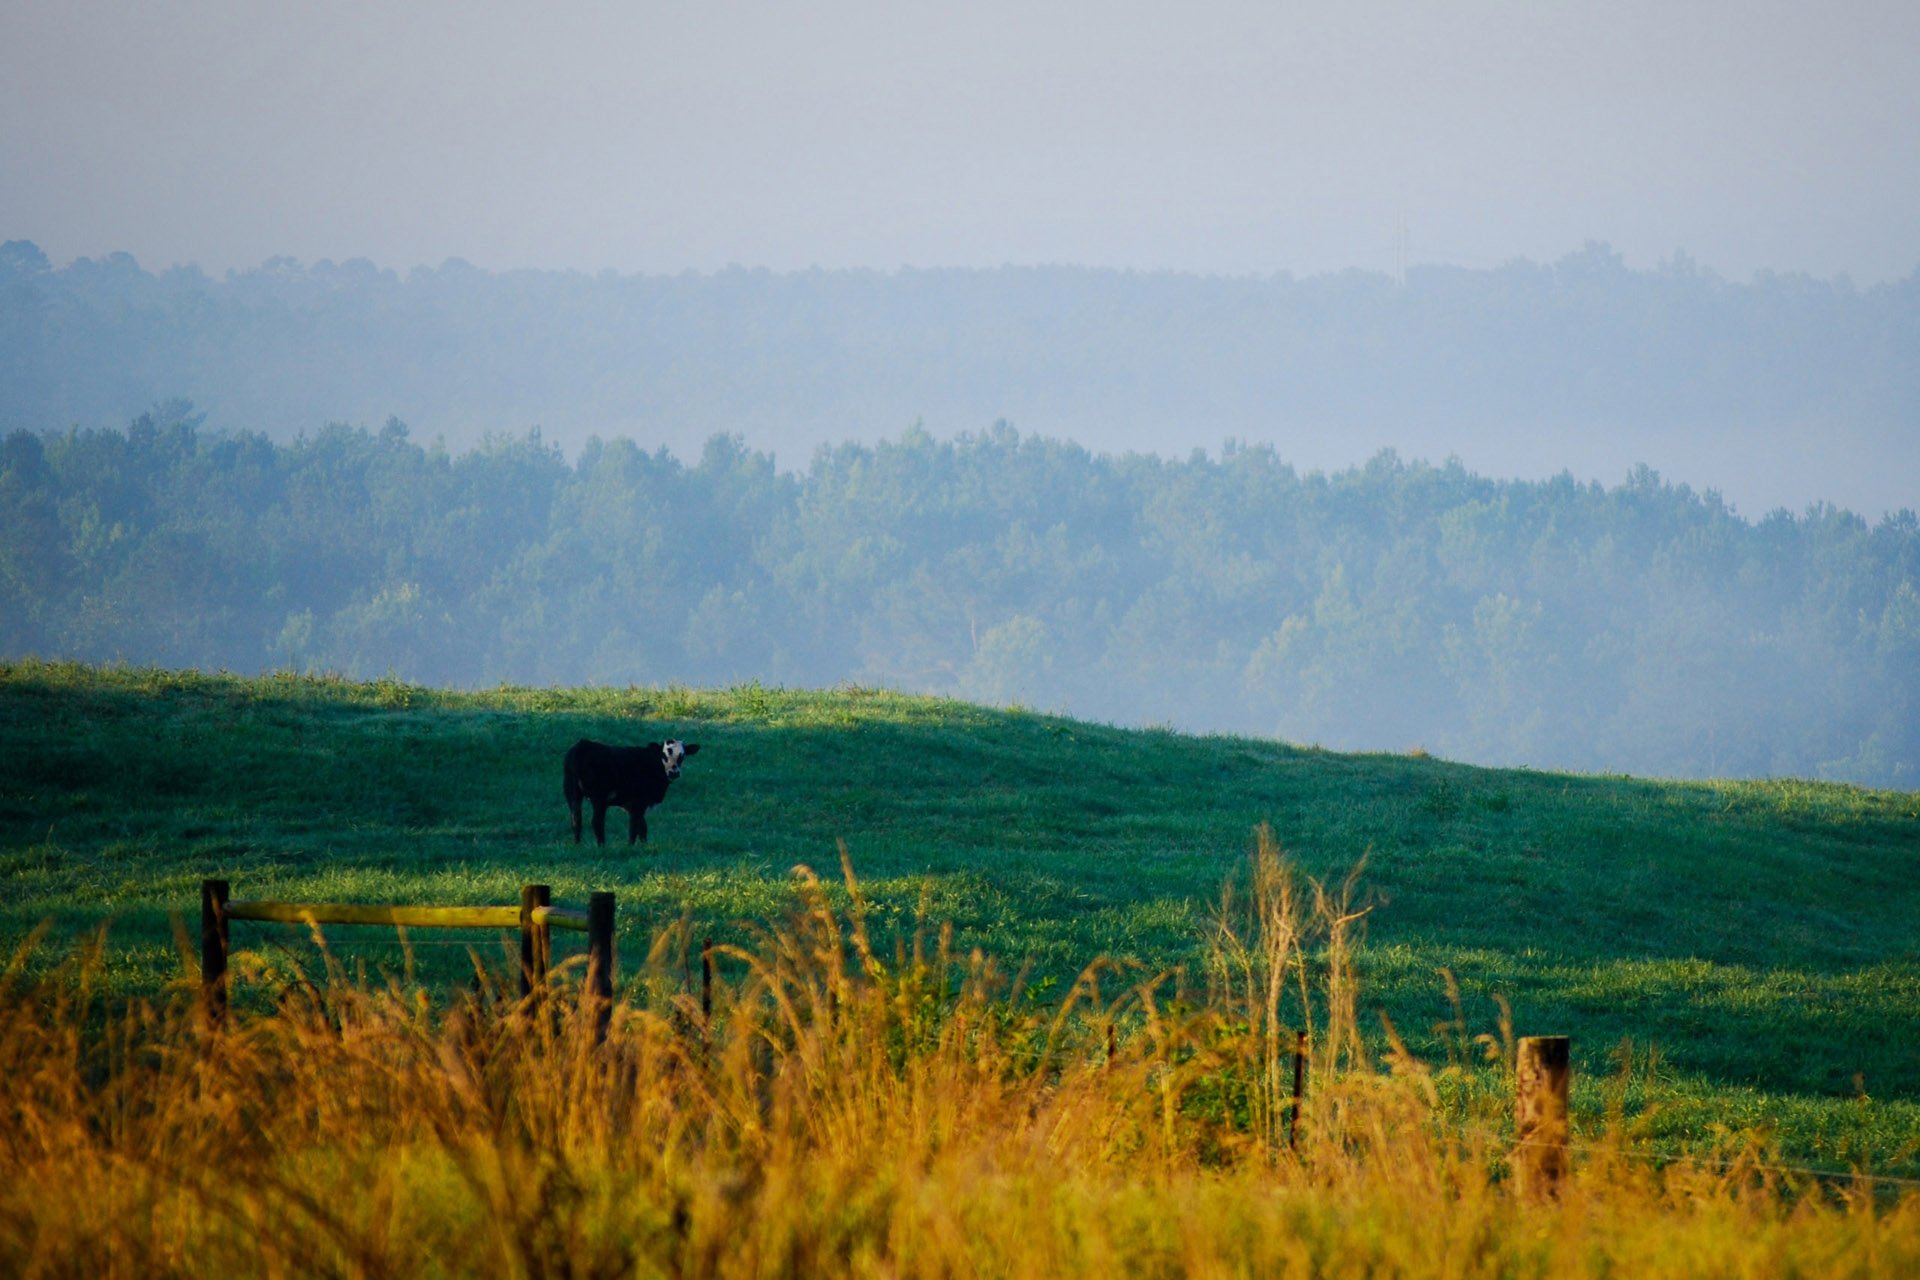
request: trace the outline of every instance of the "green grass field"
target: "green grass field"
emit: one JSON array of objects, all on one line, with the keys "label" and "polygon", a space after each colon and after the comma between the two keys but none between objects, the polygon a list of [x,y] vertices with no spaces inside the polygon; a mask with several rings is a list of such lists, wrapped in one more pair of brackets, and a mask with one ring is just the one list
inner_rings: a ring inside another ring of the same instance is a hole
[{"label": "green grass field", "polygon": [[[842,840],[869,896],[875,935],[909,940],[923,917],[1015,971],[1028,962],[1042,1000],[1100,955],[1195,981],[1210,912],[1266,822],[1306,875],[1336,881],[1364,863],[1358,892],[1372,906],[1358,963],[1364,1026],[1389,1018],[1419,1056],[1472,1057],[1474,1036],[1499,1034],[1503,998],[1516,1033],[1573,1035],[1583,1122],[1620,1110],[1659,1144],[1706,1144],[1726,1129],[1770,1133],[1783,1162],[1920,1174],[1920,795],[1801,782],[1683,783],[1472,768],[1414,755],[1343,755],[1259,740],[1129,730],[871,690],[520,689],[465,693],[286,676],[251,679],[21,662],[0,665],[0,937],[11,947],[51,920],[34,962],[45,964],[104,924],[107,990],[145,996],[187,979],[175,925],[196,925],[200,879],[226,876],[237,898],[509,904],[528,880],[551,883],[557,901],[579,904],[595,888],[618,892],[621,954],[636,957],[672,921],[726,940],[791,909],[796,864],[836,877]],[[636,850],[624,846],[625,813],[610,814],[608,848],[572,844],[560,791],[560,755],[579,736],[634,743],[670,734],[704,744]],[[424,985],[457,984],[477,952],[503,957],[503,937],[413,938]],[[330,934],[337,956],[377,974],[402,963],[391,934]],[[234,945],[292,957],[305,945],[300,931],[236,923]]]}]

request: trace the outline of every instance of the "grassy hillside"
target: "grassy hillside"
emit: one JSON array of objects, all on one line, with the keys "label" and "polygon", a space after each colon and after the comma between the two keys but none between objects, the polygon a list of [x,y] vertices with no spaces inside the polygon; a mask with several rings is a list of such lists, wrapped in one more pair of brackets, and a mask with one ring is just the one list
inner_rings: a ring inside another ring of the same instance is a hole
[{"label": "grassy hillside", "polygon": [[[1688,784],[1468,768],[1421,756],[1344,756],[1267,741],[1134,731],[867,690],[506,689],[470,694],[290,677],[247,679],[25,663],[0,664],[0,935],[10,946],[48,918],[59,941],[109,923],[106,979],[112,990],[147,993],[182,977],[172,917],[193,918],[202,876],[230,877],[236,897],[511,903],[523,881],[549,881],[558,901],[617,891],[623,954],[640,955],[659,926],[683,918],[724,939],[790,908],[795,864],[834,870],[843,839],[872,902],[875,934],[910,938],[920,913],[1015,969],[1029,960],[1043,998],[1100,954],[1138,962],[1142,975],[1199,963],[1209,911],[1265,822],[1308,875],[1336,881],[1364,863],[1358,890],[1373,905],[1359,962],[1364,1010],[1386,1012],[1419,1054],[1441,1059],[1498,1026],[1503,997],[1517,1033],[1574,1035],[1585,1112],[1621,1104],[1678,1141],[1724,1126],[1772,1128],[1787,1158],[1912,1169],[1920,1129],[1920,795],[1795,782]],[[639,849],[572,845],[560,792],[560,754],[580,735],[633,743],[672,734],[703,743]],[[436,981],[454,982],[470,944],[499,955],[497,938],[416,939],[416,962]],[[374,970],[401,963],[389,939],[335,935],[339,954]],[[236,947],[298,948],[298,932],[236,924]]]}]

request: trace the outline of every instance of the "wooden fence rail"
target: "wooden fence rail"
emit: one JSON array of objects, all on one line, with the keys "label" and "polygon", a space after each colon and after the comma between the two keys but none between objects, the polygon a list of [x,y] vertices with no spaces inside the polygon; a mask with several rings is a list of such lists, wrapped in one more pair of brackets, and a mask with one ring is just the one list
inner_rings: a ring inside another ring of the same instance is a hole
[{"label": "wooden fence rail", "polygon": [[614,966],[615,894],[595,891],[586,912],[551,905],[549,885],[524,885],[518,906],[430,906],[231,900],[229,881],[209,878],[202,882],[201,962],[202,966],[202,1005],[210,1027],[223,1023],[229,1000],[227,972],[230,924],[234,920],[316,925],[338,924],[420,928],[494,928],[520,931],[520,992],[523,997],[544,989],[551,958],[551,930],[558,929],[588,934],[587,996],[595,1002],[596,1039],[603,1039],[610,1019]]}]

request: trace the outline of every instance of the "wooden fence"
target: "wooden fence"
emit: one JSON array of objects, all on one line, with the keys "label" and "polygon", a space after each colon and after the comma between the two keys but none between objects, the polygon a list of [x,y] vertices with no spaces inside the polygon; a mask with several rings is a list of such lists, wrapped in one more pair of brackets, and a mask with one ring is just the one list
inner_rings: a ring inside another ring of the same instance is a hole
[{"label": "wooden fence", "polygon": [[[523,997],[544,990],[550,963],[550,933],[555,928],[588,934],[588,961],[585,997],[593,1002],[596,1041],[604,1040],[610,1019],[614,964],[615,894],[595,891],[586,912],[551,905],[549,885],[523,885],[518,906],[411,906],[230,900],[228,880],[208,879],[202,882],[202,1000],[210,1026],[223,1023],[228,1003],[227,965],[230,921],[243,920],[286,923],[518,929],[520,936],[520,992]],[[1568,1096],[1571,1076],[1569,1039],[1557,1036],[1521,1038],[1515,1065],[1515,1132],[1514,1169],[1518,1190],[1532,1196],[1554,1196],[1570,1166]],[[1294,1048],[1288,1144],[1296,1145],[1307,1058],[1307,1038],[1302,1032]],[[701,948],[701,1006],[703,1030],[712,1013],[713,941],[707,937]],[[1107,1026],[1108,1062],[1115,1053],[1114,1027]]]},{"label": "wooden fence", "polygon": [[202,1005],[210,1027],[224,1023],[229,997],[227,973],[230,922],[240,920],[315,925],[343,924],[417,928],[496,928],[520,933],[520,992],[523,997],[544,990],[551,958],[551,930],[584,931],[589,939],[585,995],[594,1002],[596,1039],[604,1039],[610,1017],[615,965],[614,943],[615,895],[610,892],[592,892],[586,912],[551,905],[549,885],[524,884],[518,906],[423,906],[232,900],[228,880],[202,880],[201,947]]}]

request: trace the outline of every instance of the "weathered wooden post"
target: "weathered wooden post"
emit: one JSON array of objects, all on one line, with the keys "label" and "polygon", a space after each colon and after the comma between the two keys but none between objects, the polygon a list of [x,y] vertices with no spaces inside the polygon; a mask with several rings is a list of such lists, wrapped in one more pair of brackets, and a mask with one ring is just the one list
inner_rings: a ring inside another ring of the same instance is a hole
[{"label": "weathered wooden post", "polygon": [[603,1043],[610,1023],[615,960],[614,944],[615,896],[612,892],[595,892],[590,895],[588,918],[589,949],[586,996],[592,1002],[596,1044]]},{"label": "weathered wooden post", "polygon": [[535,919],[535,908],[551,906],[550,886],[542,884],[528,884],[522,886],[520,908],[520,995],[524,998],[538,990],[544,990],[550,958],[550,931],[545,919]]},{"label": "weathered wooden post", "polygon": [[226,910],[230,889],[229,882],[223,879],[203,879],[202,886],[201,952],[202,976],[202,1008],[205,1024],[211,1030],[223,1025],[228,1003],[226,974],[229,946],[229,925]]},{"label": "weathered wooden post", "polygon": [[1570,1038],[1563,1036],[1521,1038],[1517,1050],[1515,1112],[1516,1126],[1514,1166],[1518,1191],[1525,1196],[1553,1196],[1569,1168],[1568,1098],[1570,1082]]},{"label": "weathered wooden post", "polygon": [[1293,1079],[1289,1121],[1289,1151],[1297,1151],[1299,1128],[1307,1069],[1308,1037],[1306,1031],[1299,1031],[1297,1036],[1293,1059]]}]

